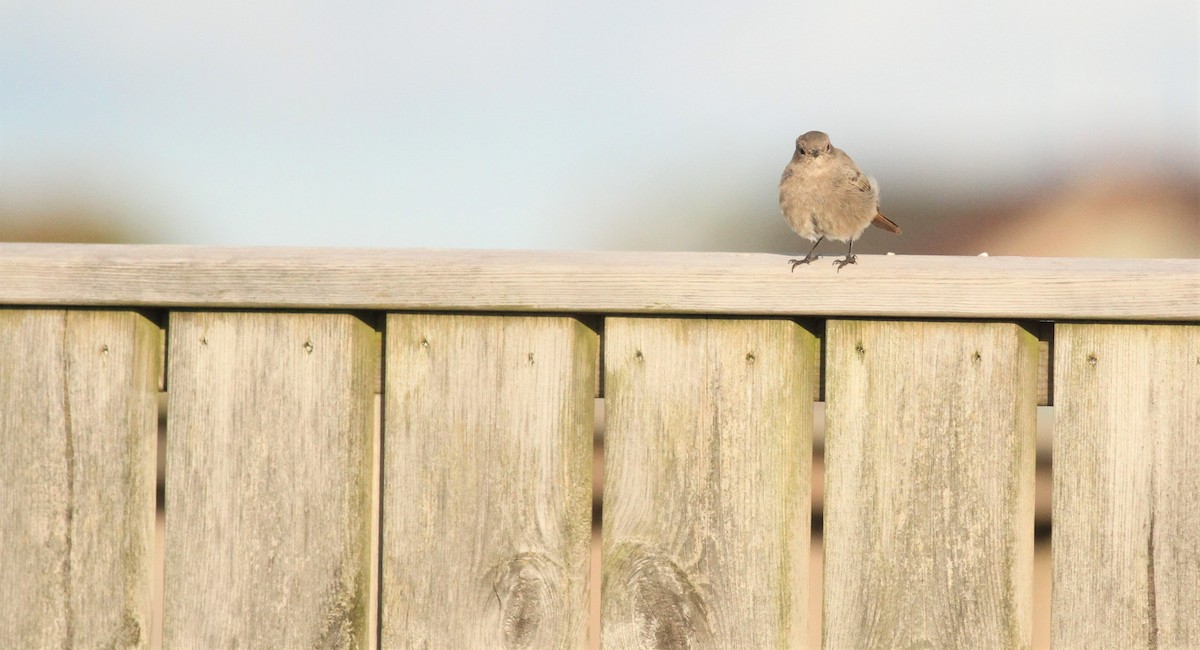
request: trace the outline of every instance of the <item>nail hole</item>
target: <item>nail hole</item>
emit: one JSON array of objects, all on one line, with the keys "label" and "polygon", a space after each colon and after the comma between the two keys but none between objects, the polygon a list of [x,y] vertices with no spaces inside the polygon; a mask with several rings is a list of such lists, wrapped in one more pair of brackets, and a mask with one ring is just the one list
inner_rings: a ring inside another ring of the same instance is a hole
[{"label": "nail hole", "polygon": [[1096,366],[1098,361],[1097,357],[1094,353],[1087,356],[1087,363],[1091,366]]}]

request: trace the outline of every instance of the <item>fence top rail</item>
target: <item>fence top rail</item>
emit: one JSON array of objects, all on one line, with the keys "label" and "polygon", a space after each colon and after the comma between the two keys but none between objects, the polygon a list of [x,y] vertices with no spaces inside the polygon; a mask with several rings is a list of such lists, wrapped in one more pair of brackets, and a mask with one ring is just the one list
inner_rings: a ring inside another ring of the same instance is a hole
[{"label": "fence top rail", "polygon": [[425,310],[527,312],[1046,319],[1099,319],[1152,321],[1200,321],[1200,259],[1121,259],[859,255],[859,263],[837,272],[827,259],[791,271],[787,256],[755,253],[543,252],[538,251],[200,247],[144,245],[0,244],[0,306]]}]

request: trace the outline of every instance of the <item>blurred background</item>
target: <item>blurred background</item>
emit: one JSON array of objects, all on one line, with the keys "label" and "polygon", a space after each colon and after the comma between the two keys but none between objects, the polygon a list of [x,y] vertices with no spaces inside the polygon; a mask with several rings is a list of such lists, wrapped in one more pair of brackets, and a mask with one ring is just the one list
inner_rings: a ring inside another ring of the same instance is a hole
[{"label": "blurred background", "polygon": [[0,241],[95,241],[200,244],[803,252],[807,244],[789,232],[778,212],[776,185],[799,133],[823,129],[882,185],[883,210],[906,229],[900,238],[872,230],[859,245],[862,252],[1200,257],[1200,20],[1195,0],[975,3],[618,2],[594,5],[536,0],[373,3],[291,2],[45,3],[0,0]]},{"label": "blurred background", "polygon": [[[360,3],[306,2],[38,3],[0,0],[0,240],[255,245],[805,252],[810,245],[790,232],[779,213],[776,183],[800,132],[821,129],[881,183],[883,211],[905,228],[898,238],[874,229],[855,248],[860,252],[1057,256],[1200,257],[1200,14],[1196,0],[972,3],[620,2],[588,5],[545,0]],[[1034,645],[1048,645],[1050,450],[1053,407],[1039,408],[1038,537]],[[813,639],[819,639],[822,404],[818,404],[814,482]],[[602,485],[603,406],[598,407],[596,497]]]}]

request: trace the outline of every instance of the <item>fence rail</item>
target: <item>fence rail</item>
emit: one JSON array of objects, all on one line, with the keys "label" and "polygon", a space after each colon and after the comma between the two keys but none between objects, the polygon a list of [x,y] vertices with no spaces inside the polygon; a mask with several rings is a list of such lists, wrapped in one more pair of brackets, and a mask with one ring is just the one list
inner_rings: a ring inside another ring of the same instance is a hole
[{"label": "fence rail", "polygon": [[826,648],[1030,647],[1036,405],[1055,403],[1053,636],[1057,647],[1186,648],[1200,643],[1200,262],[861,256],[857,267],[796,269],[772,255],[307,250],[2,244],[0,248],[0,603],[0,647],[147,647],[155,499],[156,396],[167,389],[164,647],[367,647],[371,636],[384,648],[577,648],[587,639],[594,396],[602,377],[606,413],[601,638],[607,648],[803,647],[807,637],[813,403],[823,382],[826,407],[823,634]]},{"label": "fence rail", "polygon": [[452,310],[502,312],[605,313],[794,316],[798,315],[1014,319],[1098,319],[1168,321],[1200,321],[1200,260],[1130,260],[996,257],[860,256],[860,264],[837,274],[831,265],[817,264],[790,272],[785,256],[741,253],[634,253],[265,248],[207,248],[171,246],[0,244],[0,304],[68,306],[410,310]]}]

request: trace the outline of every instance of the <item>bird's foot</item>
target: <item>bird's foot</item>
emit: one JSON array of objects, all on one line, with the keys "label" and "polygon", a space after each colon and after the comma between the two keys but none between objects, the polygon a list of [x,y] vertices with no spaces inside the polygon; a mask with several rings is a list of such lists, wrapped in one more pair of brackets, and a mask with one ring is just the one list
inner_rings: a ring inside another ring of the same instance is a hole
[{"label": "bird's foot", "polygon": [[815,255],[810,253],[802,259],[789,259],[793,273],[796,266],[808,264],[818,259],[820,259],[821,255]]},{"label": "bird's foot", "polygon": [[857,255],[848,255],[844,258],[839,260],[834,260],[833,265],[837,267],[839,272],[844,266],[852,264],[857,264]]}]

